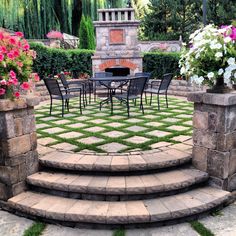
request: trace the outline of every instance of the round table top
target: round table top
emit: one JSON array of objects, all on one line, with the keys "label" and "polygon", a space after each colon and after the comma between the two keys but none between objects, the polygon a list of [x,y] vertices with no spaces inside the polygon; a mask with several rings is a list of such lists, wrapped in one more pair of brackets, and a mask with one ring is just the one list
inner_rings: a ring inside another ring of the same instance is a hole
[{"label": "round table top", "polygon": [[94,81],[121,81],[134,79],[136,77],[126,76],[119,76],[105,77],[106,76],[102,77],[98,78],[100,77],[93,77],[89,78],[89,80]]}]

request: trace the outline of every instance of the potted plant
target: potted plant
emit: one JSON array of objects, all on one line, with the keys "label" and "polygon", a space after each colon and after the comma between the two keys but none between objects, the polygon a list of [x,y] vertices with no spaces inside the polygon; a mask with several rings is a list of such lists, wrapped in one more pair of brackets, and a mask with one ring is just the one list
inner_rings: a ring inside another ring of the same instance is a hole
[{"label": "potted plant", "polygon": [[190,48],[185,47],[182,52],[181,58],[180,60],[181,74],[185,75],[190,78],[191,82],[200,85],[204,84],[210,87],[206,92],[215,93],[225,93],[229,92],[233,82],[236,78],[236,27],[232,25],[227,26],[223,26],[219,28],[211,24],[194,32],[194,33],[190,35]]},{"label": "potted plant", "polygon": [[60,42],[63,38],[63,34],[62,33],[58,31],[53,30],[49,32],[48,32],[46,36],[47,36],[48,39],[50,39],[50,47],[59,48],[60,48]]},{"label": "potted plant", "polygon": [[36,52],[30,49],[28,42],[24,39],[24,35],[20,32],[16,32],[14,36],[12,36],[8,33],[0,32],[0,99],[8,98],[10,99],[19,98],[22,92],[26,90],[31,90],[35,81],[39,81],[39,77],[37,73],[32,73],[32,68],[33,60],[36,56]]}]

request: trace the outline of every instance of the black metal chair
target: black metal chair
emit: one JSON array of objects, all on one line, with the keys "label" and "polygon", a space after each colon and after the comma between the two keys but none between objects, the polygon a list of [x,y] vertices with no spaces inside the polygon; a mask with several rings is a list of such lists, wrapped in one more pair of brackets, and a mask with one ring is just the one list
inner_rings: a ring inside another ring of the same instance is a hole
[{"label": "black metal chair", "polygon": [[[173,77],[173,74],[171,73],[167,73],[169,74],[164,74],[162,80],[160,81],[152,81],[151,84],[151,88],[149,88],[145,89],[144,93],[151,93],[150,104],[151,106],[152,102],[152,96],[153,94],[157,94],[158,110],[160,110],[160,102],[159,95],[165,95],[166,102],[166,106],[168,109],[168,99],[167,94],[169,86]],[[158,86],[158,88],[154,88],[154,86]]]},{"label": "black metal chair", "polygon": [[148,90],[148,87],[152,84],[150,83],[151,73],[149,72],[137,72],[136,74],[135,72],[135,77],[146,76],[147,78],[146,86],[145,87],[144,91],[145,97],[145,101],[147,105],[147,95],[145,91],[147,88]]},{"label": "black metal chair", "polygon": [[[61,88],[57,80],[56,79],[48,78],[43,80],[46,86],[50,96],[50,116],[52,112],[52,107],[53,99],[58,100],[62,100],[62,118],[64,115],[65,106],[66,107],[69,112],[69,99],[72,98],[78,97],[78,95],[68,93],[68,90],[64,89],[61,89]],[[81,90],[79,93],[79,106],[80,112],[82,115],[81,97]]]},{"label": "black metal chair", "polygon": [[[93,83],[93,89],[94,97],[94,101],[96,101],[97,91],[100,90],[104,90],[105,87],[106,89],[105,85],[102,84],[110,83],[112,82],[105,81],[101,83],[98,81],[97,81]],[[94,77],[98,78],[111,77],[113,76],[113,73],[111,72],[95,72]],[[107,91],[107,97],[109,92],[110,91]]]},{"label": "black metal chair", "polygon": [[[66,78],[64,73],[60,73],[59,76],[59,77],[64,88],[68,93],[75,93],[77,92],[81,93],[82,91],[83,102],[83,106],[87,105],[87,96],[86,92],[87,90],[85,86],[87,85],[83,82],[79,81],[72,81],[68,82]],[[69,85],[76,85],[76,87],[72,87]]]},{"label": "black metal chair", "polygon": [[127,92],[121,94],[113,96],[122,102],[125,102],[127,106],[127,108],[128,118],[130,115],[130,105],[129,101],[131,100],[135,100],[136,102],[136,99],[140,98],[140,111],[142,108],[143,115],[144,113],[144,109],[142,99],[143,93],[148,77],[144,76],[140,77],[135,77],[130,80],[128,85]]}]

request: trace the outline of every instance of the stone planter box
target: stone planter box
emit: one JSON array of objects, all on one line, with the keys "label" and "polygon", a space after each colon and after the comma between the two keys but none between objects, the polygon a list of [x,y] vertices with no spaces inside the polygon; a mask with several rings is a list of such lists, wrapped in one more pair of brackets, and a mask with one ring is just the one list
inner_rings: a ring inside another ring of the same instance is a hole
[{"label": "stone planter box", "polygon": [[35,123],[34,106],[39,104],[39,97],[26,97],[13,101],[6,99],[0,100],[0,200],[5,200],[20,193],[25,190],[26,186],[25,180],[27,176],[32,174],[38,171],[38,154],[36,149],[37,147],[37,140]]},{"label": "stone planter box", "polygon": [[210,176],[210,181],[212,185],[215,185],[225,190],[232,191],[236,190],[236,92],[227,94],[199,93],[195,93],[189,94],[188,99],[194,103],[193,126],[194,129],[193,134],[193,165],[200,170],[208,172]]}]

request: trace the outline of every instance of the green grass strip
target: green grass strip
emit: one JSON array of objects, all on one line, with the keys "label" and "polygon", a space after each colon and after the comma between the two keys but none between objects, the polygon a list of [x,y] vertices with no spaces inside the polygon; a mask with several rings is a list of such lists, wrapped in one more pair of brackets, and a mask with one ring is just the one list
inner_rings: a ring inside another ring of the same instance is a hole
[{"label": "green grass strip", "polygon": [[35,222],[33,225],[26,230],[25,231],[23,235],[24,236],[38,236],[42,235],[43,232],[46,226],[46,224],[39,222]]},{"label": "green grass strip", "polygon": [[123,229],[117,229],[119,230],[115,230],[113,234],[113,236],[125,236],[125,230]]},{"label": "green grass strip", "polygon": [[202,236],[214,236],[214,234],[201,223],[198,221],[193,221],[190,223],[192,228]]}]

